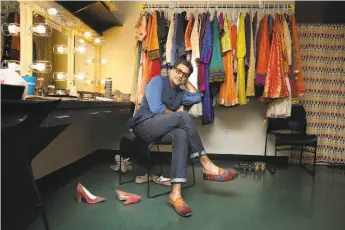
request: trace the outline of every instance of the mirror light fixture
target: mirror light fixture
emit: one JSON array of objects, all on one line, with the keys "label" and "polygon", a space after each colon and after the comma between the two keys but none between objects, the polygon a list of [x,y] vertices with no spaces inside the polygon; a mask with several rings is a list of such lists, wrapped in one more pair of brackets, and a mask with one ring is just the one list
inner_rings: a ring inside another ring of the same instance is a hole
[{"label": "mirror light fixture", "polygon": [[94,83],[94,81],[89,79],[88,79],[84,81],[86,82],[85,83],[89,85]]},{"label": "mirror light fixture", "polygon": [[45,9],[45,11],[48,15],[53,16],[62,16],[61,12],[62,11],[54,7],[52,7],[50,8]]},{"label": "mirror light fixture", "polygon": [[84,33],[83,31],[83,36],[87,38],[91,38],[93,34],[92,31],[85,31]]},{"label": "mirror light fixture", "polygon": [[20,71],[21,70],[20,63],[19,61],[15,60],[4,60],[1,64],[1,68],[4,69],[12,69],[16,71]]},{"label": "mirror light fixture", "polygon": [[93,41],[94,43],[94,44],[98,45],[102,43],[104,42],[102,41],[104,41],[102,37],[96,37],[96,39],[95,37]]},{"label": "mirror light fixture", "polygon": [[106,58],[101,58],[100,61],[102,65],[104,65],[108,63],[108,59]]},{"label": "mirror light fixture", "polygon": [[34,73],[50,73],[52,70],[52,66],[50,62],[51,61],[40,60],[36,60],[35,62],[30,65],[30,67]]},{"label": "mirror light fixture", "polygon": [[44,23],[36,23],[30,27],[30,31],[35,35],[39,37],[50,37],[52,34],[52,28],[48,25]]},{"label": "mirror light fixture", "polygon": [[2,26],[2,33],[6,36],[19,36],[20,34],[20,28],[19,24],[15,23],[4,23]]},{"label": "mirror light fixture", "polygon": [[81,38],[78,39],[79,44],[85,44],[85,40]]},{"label": "mirror light fixture", "polygon": [[67,78],[67,73],[63,72],[54,72],[53,75],[53,80],[56,81],[65,81]]},{"label": "mirror light fixture", "polygon": [[95,62],[95,59],[94,59],[90,57],[85,57],[84,62],[85,65],[89,65]]},{"label": "mirror light fixture", "polygon": [[79,73],[76,73],[74,77],[80,80],[82,80],[86,79],[88,75],[86,73],[82,72],[77,72]]},{"label": "mirror light fixture", "polygon": [[53,49],[54,54],[66,54],[68,53],[68,49],[66,45],[55,45],[54,44]]},{"label": "mirror light fixture", "polygon": [[82,54],[86,52],[86,50],[85,45],[78,45],[74,47],[74,51]]}]

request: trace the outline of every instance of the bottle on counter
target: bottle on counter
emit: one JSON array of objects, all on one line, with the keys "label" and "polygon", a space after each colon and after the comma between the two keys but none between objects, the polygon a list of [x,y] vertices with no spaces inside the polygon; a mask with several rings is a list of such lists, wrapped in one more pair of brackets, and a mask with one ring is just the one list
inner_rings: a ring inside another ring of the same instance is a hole
[{"label": "bottle on counter", "polygon": [[105,81],[104,92],[104,96],[107,98],[111,98],[112,96],[112,78],[106,78]]}]

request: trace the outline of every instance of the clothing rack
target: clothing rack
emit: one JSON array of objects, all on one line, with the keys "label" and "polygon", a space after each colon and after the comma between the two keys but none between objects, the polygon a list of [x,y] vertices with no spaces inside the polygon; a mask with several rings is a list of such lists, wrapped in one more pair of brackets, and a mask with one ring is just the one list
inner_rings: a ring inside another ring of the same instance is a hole
[{"label": "clothing rack", "polygon": [[182,4],[176,4],[172,6],[170,6],[167,4],[144,4],[143,9],[204,9],[234,9],[232,8],[239,9],[282,9],[282,10],[286,9],[290,10],[294,10],[294,7],[290,4],[261,4],[263,5],[255,4],[242,5],[236,4],[186,4],[180,5]]}]

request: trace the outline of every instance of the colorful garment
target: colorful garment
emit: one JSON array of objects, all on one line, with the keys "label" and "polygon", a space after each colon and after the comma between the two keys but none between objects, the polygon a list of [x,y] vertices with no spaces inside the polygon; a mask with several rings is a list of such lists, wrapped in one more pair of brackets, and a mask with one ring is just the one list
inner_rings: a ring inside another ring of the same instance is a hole
[{"label": "colorful garment", "polygon": [[188,51],[192,50],[191,39],[191,35],[193,27],[193,15],[191,14],[189,18],[189,19],[186,30],[184,35],[186,51]]},{"label": "colorful garment", "polygon": [[292,64],[293,72],[296,76],[296,84],[297,96],[302,96],[305,94],[305,90],[303,78],[302,65],[300,49],[299,47],[298,34],[296,26],[296,22],[295,15],[291,13],[290,20],[291,27],[292,47]]},{"label": "colorful garment", "polygon": [[156,59],[160,57],[159,47],[158,34],[157,15],[157,11],[155,11],[152,13],[152,17],[151,26],[149,32],[148,51],[149,58],[152,60]]},{"label": "colorful garment", "polygon": [[198,62],[200,58],[200,54],[199,37],[199,19],[197,15],[196,16],[194,21],[193,30],[192,28],[191,38],[192,54],[192,58]]},{"label": "colorful garment", "polygon": [[[237,104],[238,104],[237,94],[233,73],[233,54],[231,50],[225,49],[223,52],[223,57],[225,76],[224,82],[221,85],[219,94],[218,103],[225,106],[233,106]],[[230,31],[232,27],[228,23],[227,17],[226,19],[225,17],[224,24],[224,32],[222,38],[222,42],[223,46],[221,47],[226,47],[230,46],[231,49],[231,36]]]},{"label": "colorful garment", "polygon": [[249,17],[250,19],[249,27],[250,35],[250,50],[246,53],[248,54],[249,66],[247,78],[246,96],[248,97],[251,96],[255,96],[255,88],[254,84],[255,76],[255,64],[254,45],[254,35],[252,25],[252,12]]},{"label": "colorful garment", "polygon": [[212,100],[210,91],[209,82],[209,64],[211,59],[212,53],[212,35],[210,19],[210,15],[208,13],[206,16],[205,29],[205,31],[202,45],[202,49],[200,61],[199,65],[201,65],[202,74],[204,81],[204,87],[205,93],[203,99],[203,124],[209,124],[213,122],[214,116],[214,112],[212,104]]},{"label": "colorful garment", "polygon": [[237,41],[237,27],[234,23],[231,27],[231,41],[232,47],[233,63],[233,71],[236,75],[238,71],[237,70],[238,65],[237,62],[237,55],[236,51]]},{"label": "colorful garment", "polygon": [[244,15],[240,12],[238,24],[237,43],[237,49],[236,47],[238,63],[237,84],[237,88],[238,92],[239,104],[244,105],[242,104],[247,104],[246,96],[245,81],[245,59],[246,51],[245,30],[245,26]]},{"label": "colorful garment", "polygon": [[[223,25],[221,25],[219,26],[223,32],[221,34],[221,51],[223,54],[227,51],[230,51],[232,49],[231,38],[230,32],[228,26],[227,18],[225,18],[225,20],[223,19]],[[223,14],[222,12],[220,15],[220,18],[223,18]]]},{"label": "colorful garment", "polygon": [[146,12],[142,12],[139,17],[139,18],[135,27],[136,29],[136,37],[135,35],[136,40],[141,41],[146,37],[147,33],[146,29],[147,25],[146,16]]},{"label": "colorful garment", "polygon": [[220,38],[219,31],[219,25],[217,16],[217,12],[215,12],[214,21],[213,19],[212,26],[212,55],[210,63],[210,67],[209,82],[223,82],[224,80],[224,69],[223,62],[221,54]]},{"label": "colorful garment", "polygon": [[282,47],[283,43],[282,42],[282,30],[280,20],[280,15],[276,14],[273,26],[272,43],[270,52],[270,56],[268,66],[267,77],[266,75],[265,81],[263,97],[266,98],[281,98],[289,96],[287,85],[285,80],[284,65],[284,59]]},{"label": "colorful garment", "polygon": [[266,14],[261,21],[258,32],[257,51],[257,56],[258,56],[256,69],[256,73],[262,76],[265,76],[267,72],[267,69],[270,52],[269,34],[268,27],[268,15]]},{"label": "colorful garment", "polygon": [[166,60],[168,64],[170,64],[172,59],[172,53],[174,37],[175,21],[174,15],[170,20],[170,24],[168,34],[166,46]]}]

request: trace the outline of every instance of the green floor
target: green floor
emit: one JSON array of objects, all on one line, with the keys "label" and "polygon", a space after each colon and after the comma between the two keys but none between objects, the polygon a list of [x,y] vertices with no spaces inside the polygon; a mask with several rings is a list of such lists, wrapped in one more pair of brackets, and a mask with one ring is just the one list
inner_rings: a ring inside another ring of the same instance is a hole
[{"label": "green floor", "polygon": [[[314,229],[341,230],[345,229],[345,175],[344,170],[324,167],[319,167],[314,181],[304,170],[294,166],[279,171],[273,176],[268,173],[262,173],[255,176],[244,174],[236,181],[224,183],[208,182],[201,181],[201,169],[197,165],[196,172],[196,186],[184,191],[185,201],[192,207],[193,215],[188,218],[179,217],[166,202],[166,196],[150,199],[146,198],[147,185],[131,183],[119,186],[117,174],[108,167],[112,164],[103,162],[90,168],[87,172],[70,182],[46,198],[46,204],[51,230],[84,230],[145,229],[196,229],[200,230],[231,229],[262,229],[267,230],[302,229]],[[75,199],[75,188],[79,181],[94,194],[106,197],[106,202],[98,204],[77,203]],[[142,202],[126,206],[116,199],[114,190],[120,188],[125,191],[139,194],[143,196]],[[40,219],[29,229],[43,229]],[[233,163],[219,161],[219,165],[229,168]],[[152,192],[164,190],[160,186],[156,186]]]}]

